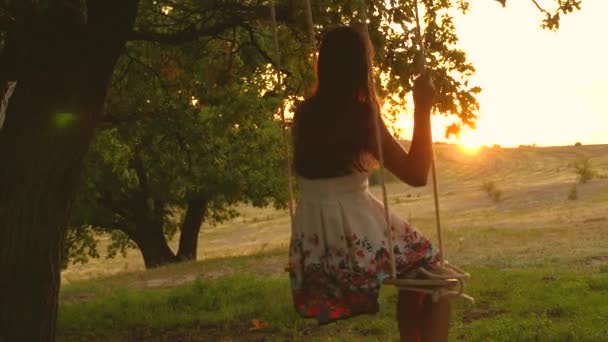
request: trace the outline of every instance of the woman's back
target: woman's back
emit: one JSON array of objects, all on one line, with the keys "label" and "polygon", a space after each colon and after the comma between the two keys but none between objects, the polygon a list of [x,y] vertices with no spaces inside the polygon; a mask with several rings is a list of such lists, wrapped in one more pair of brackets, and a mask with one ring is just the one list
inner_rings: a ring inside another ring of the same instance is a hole
[{"label": "woman's back", "polygon": [[366,167],[362,161],[363,155],[369,154],[372,147],[371,139],[369,138],[373,123],[369,108],[366,104],[357,102],[352,99],[344,99],[324,100],[318,97],[313,97],[301,105],[296,112],[294,119],[294,167],[297,175],[310,179],[327,178],[342,176],[349,174],[355,171],[366,171]]}]

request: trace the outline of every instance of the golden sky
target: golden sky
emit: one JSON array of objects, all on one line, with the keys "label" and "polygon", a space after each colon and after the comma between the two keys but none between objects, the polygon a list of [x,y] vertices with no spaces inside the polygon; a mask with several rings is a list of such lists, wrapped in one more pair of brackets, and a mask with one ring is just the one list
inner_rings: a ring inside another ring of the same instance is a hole
[{"label": "golden sky", "polygon": [[[481,107],[476,131],[462,133],[460,141],[471,146],[499,144],[504,147],[517,146],[521,144],[536,144],[540,146],[571,145],[578,141],[584,144],[608,143],[608,24],[604,17],[608,11],[608,0],[584,0],[581,11],[563,17],[559,31],[551,32],[540,28],[541,14],[530,1],[515,0],[507,2],[507,7],[503,8],[494,1],[471,1],[471,11],[466,15],[456,15],[456,25],[460,39],[460,45],[478,70],[470,83],[482,86],[483,91],[478,97]],[[437,141],[443,140],[443,129],[449,121],[437,116],[434,120],[434,136]],[[407,114],[402,120],[406,136],[411,134],[411,117]],[[550,9],[553,1],[539,1]]]}]

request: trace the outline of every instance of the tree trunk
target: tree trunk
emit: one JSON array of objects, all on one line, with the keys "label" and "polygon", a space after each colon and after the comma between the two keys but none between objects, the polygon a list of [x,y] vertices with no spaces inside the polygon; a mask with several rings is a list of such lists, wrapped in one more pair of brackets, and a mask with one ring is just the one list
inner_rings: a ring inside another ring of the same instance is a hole
[{"label": "tree trunk", "polygon": [[40,15],[19,17],[16,24],[8,30],[8,41],[0,58],[0,80],[18,80],[13,97],[9,101],[5,124],[0,133],[0,341],[54,341],[62,247],[66,227],[74,194],[78,184],[84,157],[98,123],[112,71],[134,21],[137,5],[136,0],[89,0],[88,4],[88,24],[69,17],[73,14],[54,7]]},{"label": "tree trunk", "polygon": [[188,201],[188,206],[181,230],[178,254],[177,255],[180,260],[196,260],[197,256],[198,240],[198,236],[207,211],[207,201],[204,199],[193,199]]},{"label": "tree trunk", "polygon": [[154,268],[179,261],[168,245],[165,237],[163,231],[162,223],[152,223],[154,224],[149,224],[144,227],[137,227],[138,233],[132,237],[139,248],[145,263],[146,269]]},{"label": "tree trunk", "polygon": [[136,153],[132,161],[132,165],[137,175],[138,179],[139,189],[133,193],[131,210],[134,214],[135,228],[135,232],[126,232],[130,237],[138,246],[144,260],[145,265],[147,269],[158,267],[170,263],[176,262],[177,258],[168,245],[164,233],[164,226],[166,219],[166,204],[161,200],[152,198],[151,192],[149,186],[148,174],[140,156]]}]

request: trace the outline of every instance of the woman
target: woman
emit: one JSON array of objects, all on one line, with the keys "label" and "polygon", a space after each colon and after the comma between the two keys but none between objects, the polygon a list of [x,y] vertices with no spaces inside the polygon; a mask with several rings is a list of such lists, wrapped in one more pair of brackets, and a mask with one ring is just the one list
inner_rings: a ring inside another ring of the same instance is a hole
[{"label": "woman", "polygon": [[[373,87],[371,43],[363,32],[350,27],[340,27],[330,31],[324,36],[319,52],[316,91],[297,109],[294,120],[294,167],[299,180],[300,196],[293,223],[290,250],[290,276],[295,307],[302,317],[316,318],[320,324],[378,311],[378,294],[382,283],[390,274],[390,263],[383,205],[369,193],[367,179],[371,170],[377,166],[379,148],[375,137],[377,117],[381,113]],[[416,80],[414,91],[414,133],[409,153],[393,138],[383,123],[380,128],[381,143],[386,168],[407,184],[414,186],[425,186],[432,156],[432,144],[430,114],[434,96],[434,89],[429,78],[423,77]],[[436,341],[448,340],[449,302],[443,299],[434,304],[428,296],[413,292],[399,291],[397,315],[402,340],[413,341],[421,340]],[[398,277],[409,277],[420,267],[433,268],[438,262],[436,252],[428,241],[405,221],[391,213],[394,252]]]}]

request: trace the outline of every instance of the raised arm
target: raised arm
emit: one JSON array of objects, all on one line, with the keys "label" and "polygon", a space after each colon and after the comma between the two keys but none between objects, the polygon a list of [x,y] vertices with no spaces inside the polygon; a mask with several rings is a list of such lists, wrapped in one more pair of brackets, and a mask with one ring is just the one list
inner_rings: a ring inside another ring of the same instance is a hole
[{"label": "raised arm", "polygon": [[[385,166],[389,171],[396,175],[399,179],[412,186],[426,186],[428,174],[432,159],[432,138],[430,116],[435,91],[431,78],[427,76],[423,76],[416,79],[414,90],[414,101],[415,105],[414,118],[414,128],[411,146],[408,153],[390,133],[384,123],[380,127]],[[375,158],[378,158],[377,151],[374,151]]]}]

